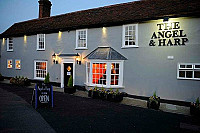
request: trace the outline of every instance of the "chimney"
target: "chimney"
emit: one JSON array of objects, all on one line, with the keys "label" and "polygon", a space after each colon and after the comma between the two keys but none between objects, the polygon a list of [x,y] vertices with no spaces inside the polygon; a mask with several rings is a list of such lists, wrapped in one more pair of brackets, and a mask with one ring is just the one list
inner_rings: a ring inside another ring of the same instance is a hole
[{"label": "chimney", "polygon": [[51,7],[52,5],[50,1],[48,0],[40,0],[38,1],[39,5],[39,18],[50,17]]}]

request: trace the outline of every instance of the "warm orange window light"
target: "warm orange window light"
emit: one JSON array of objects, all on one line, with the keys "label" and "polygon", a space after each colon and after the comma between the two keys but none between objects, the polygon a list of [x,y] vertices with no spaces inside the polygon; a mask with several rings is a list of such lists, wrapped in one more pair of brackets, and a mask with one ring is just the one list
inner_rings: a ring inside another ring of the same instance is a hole
[{"label": "warm orange window light", "polygon": [[15,63],[15,68],[17,69],[21,69],[21,61],[20,60],[16,60]]},{"label": "warm orange window light", "polygon": [[12,60],[8,60],[7,63],[7,68],[12,68]]},{"label": "warm orange window light", "polygon": [[[102,84],[102,81],[103,82],[105,81],[106,83],[106,67],[106,63],[93,63],[92,66],[93,80],[91,81],[95,84]],[[103,84],[106,84],[104,82]]]}]

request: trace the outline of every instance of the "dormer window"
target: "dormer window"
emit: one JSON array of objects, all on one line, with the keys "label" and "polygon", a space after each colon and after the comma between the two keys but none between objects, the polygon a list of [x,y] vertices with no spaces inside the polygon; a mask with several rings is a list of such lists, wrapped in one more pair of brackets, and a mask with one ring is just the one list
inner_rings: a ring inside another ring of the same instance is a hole
[{"label": "dormer window", "polygon": [[7,51],[13,51],[13,38],[7,38]]},{"label": "dormer window", "polygon": [[37,34],[37,50],[45,50],[45,34]]},{"label": "dormer window", "polygon": [[81,30],[76,30],[76,49],[87,49],[87,29],[83,29]]}]

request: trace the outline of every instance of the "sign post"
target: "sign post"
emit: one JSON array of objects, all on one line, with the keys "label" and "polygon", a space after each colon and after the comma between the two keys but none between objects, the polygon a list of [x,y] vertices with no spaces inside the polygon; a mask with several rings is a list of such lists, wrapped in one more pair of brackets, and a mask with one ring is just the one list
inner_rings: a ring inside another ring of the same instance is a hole
[{"label": "sign post", "polygon": [[53,89],[52,85],[47,85],[43,84],[41,85],[36,84],[35,87],[35,109],[39,107],[52,107],[53,109]]}]

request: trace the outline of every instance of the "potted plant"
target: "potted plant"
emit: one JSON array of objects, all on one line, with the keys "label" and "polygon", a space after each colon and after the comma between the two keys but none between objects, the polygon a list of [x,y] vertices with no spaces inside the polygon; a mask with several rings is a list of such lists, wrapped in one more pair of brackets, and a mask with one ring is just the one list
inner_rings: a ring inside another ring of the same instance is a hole
[{"label": "potted plant", "polygon": [[99,98],[99,90],[96,85],[92,92],[92,98],[96,98],[95,99]]},{"label": "potted plant", "polygon": [[71,78],[69,78],[67,86],[64,87],[64,92],[67,93],[72,94],[76,92],[76,89],[73,85],[73,78],[71,74],[70,77]]},{"label": "potted plant", "polygon": [[113,101],[116,102],[121,102],[123,99],[123,94],[119,92],[118,88],[114,93],[113,96]]},{"label": "potted plant", "polygon": [[191,115],[200,116],[200,108],[199,97],[197,98],[195,103],[191,103],[190,108],[190,113]]},{"label": "potted plant", "polygon": [[153,95],[154,96],[151,96],[147,102],[147,107],[150,108],[158,110],[160,105],[160,96],[159,98],[156,94],[156,90]]},{"label": "potted plant", "polygon": [[88,92],[88,97],[92,97],[92,95],[93,89],[91,87]]},{"label": "potted plant", "polygon": [[99,92],[99,95],[100,99],[103,99],[101,100],[105,99],[105,95],[106,97],[105,93],[105,89],[102,87]]},{"label": "potted plant", "polygon": [[113,92],[112,88],[109,90],[107,90],[106,95],[106,100],[111,101],[113,101],[114,90]]}]

